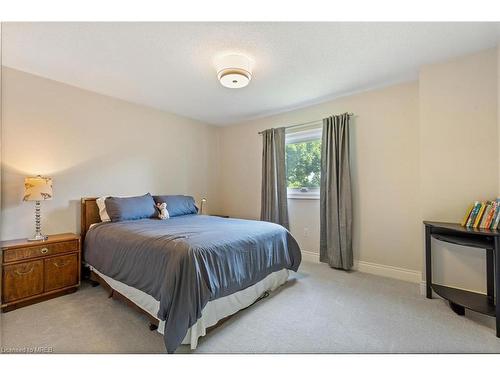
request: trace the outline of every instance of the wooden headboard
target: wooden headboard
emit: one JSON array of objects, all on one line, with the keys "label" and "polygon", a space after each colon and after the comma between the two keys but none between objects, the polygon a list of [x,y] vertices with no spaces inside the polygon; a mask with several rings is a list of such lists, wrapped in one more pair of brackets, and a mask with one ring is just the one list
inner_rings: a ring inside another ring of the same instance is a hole
[{"label": "wooden headboard", "polygon": [[81,239],[83,243],[86,233],[92,224],[101,222],[99,214],[99,210],[96,201],[97,198],[93,197],[87,198],[81,198]]}]

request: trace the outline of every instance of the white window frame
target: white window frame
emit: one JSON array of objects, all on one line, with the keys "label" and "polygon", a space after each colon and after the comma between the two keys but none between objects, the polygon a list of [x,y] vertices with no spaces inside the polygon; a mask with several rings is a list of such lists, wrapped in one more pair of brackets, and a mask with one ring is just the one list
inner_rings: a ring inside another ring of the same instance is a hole
[{"label": "white window frame", "polygon": [[[303,142],[317,140],[321,140],[322,134],[322,124],[320,120],[317,123],[309,125],[307,129],[302,130],[298,130],[292,129],[286,133],[286,144],[290,144]],[[311,199],[316,200],[320,199],[320,188],[305,188],[308,190],[304,190],[299,188],[287,188],[287,199]]]}]

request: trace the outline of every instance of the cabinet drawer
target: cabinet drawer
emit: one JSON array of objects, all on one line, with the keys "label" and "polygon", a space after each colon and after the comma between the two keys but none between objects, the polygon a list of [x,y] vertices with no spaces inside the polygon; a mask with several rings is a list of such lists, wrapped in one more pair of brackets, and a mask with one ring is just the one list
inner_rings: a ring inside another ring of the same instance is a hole
[{"label": "cabinet drawer", "polygon": [[43,244],[32,246],[14,249],[4,250],[3,253],[4,262],[10,262],[27,259],[39,257],[74,251],[78,250],[78,241],[67,241],[63,242],[48,244]]},{"label": "cabinet drawer", "polygon": [[32,296],[43,292],[43,275],[44,269],[43,260],[38,260],[19,264],[3,266],[2,302],[4,303],[23,298]]},{"label": "cabinet drawer", "polygon": [[71,255],[54,257],[44,260],[45,292],[78,284],[78,257],[76,253]]}]

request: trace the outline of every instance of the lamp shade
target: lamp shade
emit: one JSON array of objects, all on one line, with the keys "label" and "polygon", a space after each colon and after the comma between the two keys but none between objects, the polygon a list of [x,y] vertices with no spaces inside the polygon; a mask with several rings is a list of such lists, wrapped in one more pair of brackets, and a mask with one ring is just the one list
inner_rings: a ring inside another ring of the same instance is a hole
[{"label": "lamp shade", "polygon": [[23,201],[34,201],[51,200],[53,192],[52,191],[52,179],[50,178],[39,176],[34,177],[26,177],[24,182],[25,188]]}]

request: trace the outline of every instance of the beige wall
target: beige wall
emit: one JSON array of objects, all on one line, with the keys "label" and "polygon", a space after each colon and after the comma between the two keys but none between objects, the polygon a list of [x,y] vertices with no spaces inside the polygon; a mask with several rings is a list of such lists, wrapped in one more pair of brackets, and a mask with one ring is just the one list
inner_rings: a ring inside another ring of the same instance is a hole
[{"label": "beige wall", "polygon": [[1,239],[7,239],[30,236],[34,229],[33,202],[22,202],[24,176],[39,174],[54,177],[54,197],[52,201],[42,202],[42,228],[47,234],[68,231],[79,231],[79,199],[84,196],[142,194],[146,192],[159,193],[182,193],[194,195],[198,199],[205,195],[213,208],[216,204],[216,132],[214,127],[167,113],[94,93],[4,67],[3,72],[3,134]]},{"label": "beige wall", "polygon": [[[499,186],[499,159],[497,111],[497,50],[493,49],[476,54],[433,65],[422,67],[419,78],[420,122],[420,139],[421,201],[422,219],[455,222],[460,221],[469,203],[475,200],[489,200],[497,197]],[[484,291],[485,287],[484,266],[485,260],[484,251],[443,244],[436,241],[434,278],[441,283],[460,286],[468,289]]]},{"label": "beige wall", "polygon": [[[351,127],[353,199],[354,207],[354,256],[360,263],[387,266],[386,270],[414,271],[410,279],[423,270],[422,219],[459,221],[469,201],[493,198],[500,194],[499,158],[498,71],[500,65],[496,49],[423,67],[418,81],[365,92],[302,109],[223,128],[216,128],[191,120],[90,92],[7,68],[3,70],[2,208],[1,239],[30,236],[33,229],[33,204],[21,202],[23,177],[39,173],[54,177],[54,200],[42,203],[43,223],[45,232],[79,231],[79,197],[112,194],[185,193],[209,198],[209,210],[238,217],[257,219],[260,211],[261,140],[257,132],[266,128],[300,123],[347,111],[355,112]],[[484,255],[478,250],[436,244],[434,276],[437,281],[474,290],[484,290]],[[319,200],[289,200],[291,229],[306,255],[317,259],[319,247]]]},{"label": "beige wall", "polygon": [[[220,173],[223,211],[231,215],[252,218],[259,216],[261,142],[257,132],[266,128],[290,125],[318,119],[333,114],[352,110],[356,115],[352,123],[352,173],[354,212],[354,234],[353,243],[355,259],[366,265],[372,263],[384,266],[383,272],[405,277],[404,270],[414,270],[407,279],[412,280],[417,273],[423,271],[423,231],[422,220],[460,221],[470,201],[491,199],[500,194],[499,158],[499,134],[500,120],[497,115],[498,97],[498,72],[497,50],[493,49],[452,60],[426,66],[421,69],[418,82],[404,84],[363,93],[298,110],[237,125],[219,130],[221,152]],[[434,281],[473,290],[484,291],[484,251],[434,242]],[[291,229],[308,258],[319,250],[319,201],[289,200]]]},{"label": "beige wall", "polygon": [[[220,145],[220,172],[221,207],[225,213],[235,216],[249,218],[258,218],[260,210],[261,139],[257,132],[266,128],[289,125],[319,119],[329,115],[349,111],[356,113],[352,126],[351,138],[352,146],[352,171],[354,218],[354,255],[357,260],[414,270],[421,270],[422,256],[419,246],[420,218],[418,197],[418,84],[413,82],[343,98],[307,108],[233,126],[219,129]],[[291,231],[298,240],[304,252],[319,253],[319,202],[312,200],[290,200],[289,205]],[[304,228],[309,229],[309,236],[304,236]]]}]

